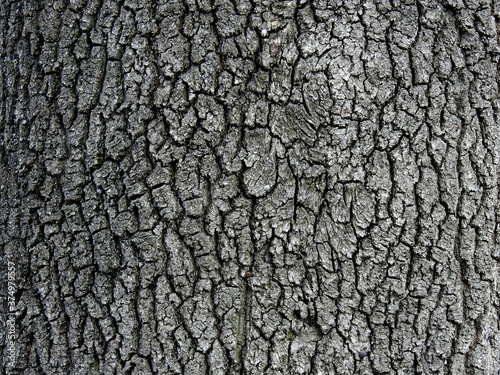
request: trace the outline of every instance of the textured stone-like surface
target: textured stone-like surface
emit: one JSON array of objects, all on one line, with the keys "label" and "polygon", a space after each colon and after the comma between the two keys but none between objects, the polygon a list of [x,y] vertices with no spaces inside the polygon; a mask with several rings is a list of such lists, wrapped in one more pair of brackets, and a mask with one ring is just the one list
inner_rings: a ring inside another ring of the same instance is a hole
[{"label": "textured stone-like surface", "polygon": [[[8,367],[6,330],[0,330],[1,372],[16,374],[498,374],[500,370],[499,228],[500,108],[498,81],[500,4],[495,1],[349,1],[107,0],[3,1],[0,5],[0,238],[2,271],[9,261],[16,265],[16,367]],[[1,272],[1,322],[7,322],[7,272]]]}]

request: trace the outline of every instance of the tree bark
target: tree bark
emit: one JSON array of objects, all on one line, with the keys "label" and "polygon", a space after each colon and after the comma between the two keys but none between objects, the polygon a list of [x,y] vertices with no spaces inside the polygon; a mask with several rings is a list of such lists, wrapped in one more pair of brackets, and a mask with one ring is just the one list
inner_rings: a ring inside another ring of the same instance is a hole
[{"label": "tree bark", "polygon": [[274,1],[264,0],[70,0],[3,0],[0,6],[1,82],[0,139],[1,307],[0,345],[4,374],[500,374],[499,222],[500,108],[498,81],[500,2],[479,0]]}]

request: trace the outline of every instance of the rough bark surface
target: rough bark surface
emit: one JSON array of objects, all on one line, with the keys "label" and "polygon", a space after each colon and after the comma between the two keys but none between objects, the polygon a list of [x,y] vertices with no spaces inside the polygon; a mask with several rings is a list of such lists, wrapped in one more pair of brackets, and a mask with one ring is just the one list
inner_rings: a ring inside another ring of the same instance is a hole
[{"label": "rough bark surface", "polygon": [[[500,108],[498,81],[500,2],[479,0],[317,0],[313,1],[145,0],[2,0],[0,7],[1,70],[0,75],[0,211],[2,270],[15,265],[15,367],[7,363],[8,336],[0,330],[1,373],[28,374],[500,374],[499,234]],[[1,271],[1,322],[8,322],[7,272]]]}]

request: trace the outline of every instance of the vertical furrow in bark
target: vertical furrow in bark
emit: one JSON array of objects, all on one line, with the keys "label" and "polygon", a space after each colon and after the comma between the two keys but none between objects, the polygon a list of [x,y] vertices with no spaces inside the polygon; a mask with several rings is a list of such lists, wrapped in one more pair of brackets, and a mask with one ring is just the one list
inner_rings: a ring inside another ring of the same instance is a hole
[{"label": "vertical furrow in bark", "polygon": [[[499,292],[499,179],[500,151],[498,71],[500,7],[484,1],[329,1],[129,0],[5,1],[0,6],[0,240],[2,251],[1,320],[5,327],[15,318],[15,336],[0,332],[1,372],[16,374],[495,374],[500,371]],[[10,293],[12,265],[15,269],[14,293]],[[15,347],[15,364],[6,355]],[[15,309],[10,310],[11,294],[16,299]]]}]

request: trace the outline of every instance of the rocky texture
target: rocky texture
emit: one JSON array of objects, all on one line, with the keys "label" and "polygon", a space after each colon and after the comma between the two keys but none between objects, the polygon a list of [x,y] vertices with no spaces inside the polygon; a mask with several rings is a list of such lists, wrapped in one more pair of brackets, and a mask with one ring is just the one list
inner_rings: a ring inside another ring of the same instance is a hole
[{"label": "rocky texture", "polygon": [[[500,107],[498,81],[500,3],[480,0],[338,1],[112,0],[3,0],[0,6],[1,79],[0,90],[0,211],[2,270],[12,261],[16,268],[16,367],[11,368],[2,354],[2,373],[25,374],[496,374],[500,373],[499,225]],[[2,321],[7,321],[7,275],[2,271]],[[7,353],[7,337],[0,330],[0,351]]]}]

